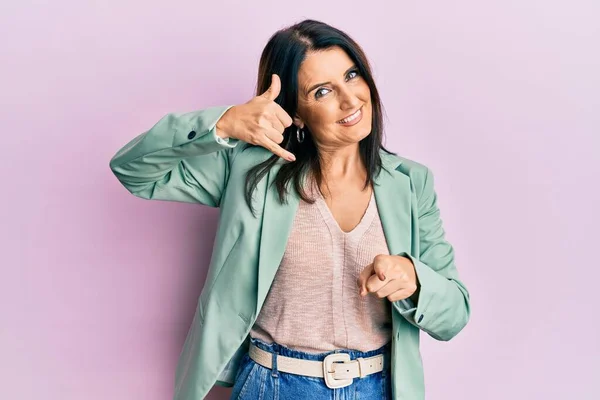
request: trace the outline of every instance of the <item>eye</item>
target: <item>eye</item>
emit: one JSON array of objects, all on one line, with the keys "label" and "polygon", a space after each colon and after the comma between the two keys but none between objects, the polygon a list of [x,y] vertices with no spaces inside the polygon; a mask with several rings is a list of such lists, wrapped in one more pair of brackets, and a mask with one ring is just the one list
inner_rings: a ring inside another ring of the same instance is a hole
[{"label": "eye", "polygon": [[329,89],[322,88],[320,89],[318,89],[315,93],[315,98],[319,98],[323,96],[325,94],[320,94],[323,90],[327,91]]},{"label": "eye", "polygon": [[[353,79],[359,76],[360,74],[357,68],[353,70],[349,71],[347,75],[348,79],[348,80]],[[321,95],[321,91],[328,91],[328,89],[323,88],[319,88],[315,93],[315,98],[319,98],[326,94],[328,93],[326,92],[322,94]]]},{"label": "eye", "polygon": [[[348,75],[350,78],[348,79],[352,79],[358,76],[359,76],[359,71],[355,69],[356,70],[349,71]],[[353,74],[355,75],[352,75]]]}]

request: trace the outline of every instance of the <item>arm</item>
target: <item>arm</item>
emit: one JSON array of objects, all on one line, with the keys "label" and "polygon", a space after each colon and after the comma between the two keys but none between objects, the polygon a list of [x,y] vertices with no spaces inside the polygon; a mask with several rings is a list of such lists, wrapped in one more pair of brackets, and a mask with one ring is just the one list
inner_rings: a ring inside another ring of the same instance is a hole
[{"label": "arm", "polygon": [[218,136],[216,125],[219,120],[231,106],[219,106],[186,113],[170,113],[163,117],[149,130],[134,138],[116,153],[110,161],[109,165],[114,174],[128,191],[138,197],[146,199],[199,203],[213,207],[218,207],[229,176],[229,171],[233,155],[233,150],[238,144],[239,139],[219,137],[224,134],[219,130]]},{"label": "arm", "polygon": [[446,341],[452,338],[461,331],[468,321],[470,316],[470,302],[469,293],[464,284],[460,281],[454,260],[454,250],[451,244],[445,240],[445,234],[440,216],[432,172],[427,168],[422,191],[418,201],[419,218],[420,253],[417,258],[403,251],[398,255],[410,258],[414,265],[417,277],[420,285],[418,299],[416,306],[411,300],[393,302],[394,306],[410,323],[426,332],[435,339]]}]

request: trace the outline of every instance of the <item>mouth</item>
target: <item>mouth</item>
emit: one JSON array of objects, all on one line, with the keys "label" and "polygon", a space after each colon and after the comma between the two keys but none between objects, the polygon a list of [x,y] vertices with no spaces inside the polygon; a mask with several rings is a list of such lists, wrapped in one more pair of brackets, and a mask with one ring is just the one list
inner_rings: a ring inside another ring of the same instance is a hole
[{"label": "mouth", "polygon": [[359,122],[362,118],[362,105],[360,108],[353,113],[335,123],[345,126],[350,126],[355,124]]}]

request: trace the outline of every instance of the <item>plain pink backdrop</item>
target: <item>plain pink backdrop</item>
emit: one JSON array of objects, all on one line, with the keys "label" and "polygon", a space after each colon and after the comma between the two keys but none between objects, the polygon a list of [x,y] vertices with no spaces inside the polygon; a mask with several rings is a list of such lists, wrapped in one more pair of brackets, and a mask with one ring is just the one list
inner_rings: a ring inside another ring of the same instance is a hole
[{"label": "plain pink backdrop", "polygon": [[[172,398],[174,369],[204,281],[219,210],[187,204],[144,201],[129,194],[111,173],[107,162],[120,147],[168,113],[245,102],[253,96],[260,53],[272,32],[305,18],[319,19],[345,30],[363,46],[371,61],[387,114],[387,146],[433,169],[447,237],[455,245],[459,272],[472,293],[472,320],[450,343],[439,342],[421,334],[428,400],[599,399],[598,378],[600,372],[598,283],[600,279],[599,223],[600,85],[600,7],[597,1],[370,1],[366,2],[318,1],[170,1],[54,2],[19,0],[0,5],[2,168],[0,312],[0,398],[15,400],[162,400]],[[226,399],[230,389],[214,389],[207,398]]]}]

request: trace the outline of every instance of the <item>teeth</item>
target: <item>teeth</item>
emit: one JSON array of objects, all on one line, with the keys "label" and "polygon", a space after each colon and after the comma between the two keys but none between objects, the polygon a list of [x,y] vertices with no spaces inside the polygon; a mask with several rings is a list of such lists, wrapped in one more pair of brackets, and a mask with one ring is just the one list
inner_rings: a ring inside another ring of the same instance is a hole
[{"label": "teeth", "polygon": [[357,118],[360,114],[360,108],[359,110],[350,116],[344,119],[339,121],[339,123],[346,123],[351,121]]}]

